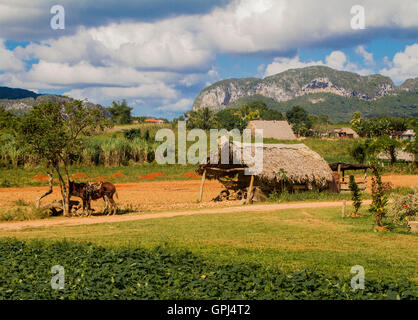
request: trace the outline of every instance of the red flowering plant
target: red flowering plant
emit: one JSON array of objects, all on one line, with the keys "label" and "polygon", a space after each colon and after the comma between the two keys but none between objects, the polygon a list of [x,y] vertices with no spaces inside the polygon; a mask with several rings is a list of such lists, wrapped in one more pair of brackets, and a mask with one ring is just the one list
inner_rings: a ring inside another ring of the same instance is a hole
[{"label": "red flowering plant", "polygon": [[408,220],[411,221],[417,219],[418,205],[418,188],[414,188],[412,192],[406,195],[402,195],[396,194],[392,196],[392,202],[389,208],[388,213],[389,217],[392,218],[392,221],[401,224],[406,224]]}]

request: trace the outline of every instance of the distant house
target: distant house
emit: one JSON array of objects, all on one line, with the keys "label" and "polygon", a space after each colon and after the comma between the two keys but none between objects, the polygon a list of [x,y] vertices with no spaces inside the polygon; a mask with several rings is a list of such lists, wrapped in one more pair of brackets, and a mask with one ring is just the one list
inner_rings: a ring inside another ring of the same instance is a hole
[{"label": "distant house", "polygon": [[[416,162],[417,160],[414,154],[403,150],[397,150],[396,153],[396,159],[399,160],[406,162]],[[377,155],[377,159],[382,160],[390,160],[390,155],[386,152],[381,152],[381,153]]]},{"label": "distant house", "polygon": [[252,136],[255,136],[255,129],[263,129],[263,138],[273,138],[279,140],[296,140],[297,138],[293,132],[291,127],[287,121],[275,120],[253,120],[248,123],[247,129],[251,129]]},{"label": "distant house", "polygon": [[401,134],[397,137],[402,140],[413,141],[415,140],[415,134],[414,130],[410,129],[409,130],[399,133]]},{"label": "distant house", "polygon": [[335,136],[341,138],[359,138],[359,136],[355,131],[350,128],[342,128],[340,129],[335,129],[334,132]]},{"label": "distant house", "polygon": [[145,119],[144,122],[153,123],[164,123],[164,120],[160,120],[152,118],[148,118],[150,119]]}]

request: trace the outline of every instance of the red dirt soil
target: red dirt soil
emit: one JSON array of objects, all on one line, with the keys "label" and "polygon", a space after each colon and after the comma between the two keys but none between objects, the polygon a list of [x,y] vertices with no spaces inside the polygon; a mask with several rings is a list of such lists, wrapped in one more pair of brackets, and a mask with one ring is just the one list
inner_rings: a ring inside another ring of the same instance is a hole
[{"label": "red dirt soil", "polygon": [[[224,188],[218,181],[210,180],[205,182],[202,202],[198,203],[200,184],[199,180],[191,179],[179,181],[145,181],[133,183],[119,183],[115,184],[119,198],[115,199],[120,209],[131,207],[139,212],[181,209],[220,207],[237,205],[240,201],[222,202],[211,202],[210,200],[217,196]],[[36,199],[48,189],[48,186],[39,186],[37,187],[9,188],[0,188],[0,208],[5,211],[16,208],[15,202],[20,199],[30,203],[35,203]],[[391,181],[394,187],[401,186],[418,186],[418,175],[395,175],[391,176],[382,176],[384,182]],[[59,200],[60,196],[59,187],[54,186],[53,193],[42,200],[41,205],[51,202],[53,200]],[[105,205],[104,201],[102,199],[92,202],[92,206],[96,211],[101,212]],[[102,179],[104,182],[106,177],[96,177]],[[75,196],[73,200],[79,200]]]},{"label": "red dirt soil", "polygon": [[158,176],[163,176],[163,173],[159,172],[155,172],[157,173],[151,173],[147,175],[143,175],[139,178],[147,180],[151,180]]},{"label": "red dirt soil", "polygon": [[125,177],[127,176],[119,172],[117,173],[115,173],[111,175],[112,178],[117,177]]},{"label": "red dirt soil", "polygon": [[73,174],[72,177],[75,178],[88,178],[88,176],[86,174],[82,173],[76,173],[78,174]]},{"label": "red dirt soil", "polygon": [[197,173],[195,172],[187,172],[189,173],[185,173],[184,176],[188,178],[197,178],[199,177]]},{"label": "red dirt soil", "polygon": [[48,181],[48,177],[42,174],[39,174],[35,176],[31,179],[35,180],[37,179],[41,181]]}]

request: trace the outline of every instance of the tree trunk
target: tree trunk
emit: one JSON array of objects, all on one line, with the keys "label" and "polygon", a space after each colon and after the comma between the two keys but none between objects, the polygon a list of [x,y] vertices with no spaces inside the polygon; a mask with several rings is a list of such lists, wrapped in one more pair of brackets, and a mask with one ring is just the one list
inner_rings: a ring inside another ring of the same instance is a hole
[{"label": "tree trunk", "polygon": [[48,174],[49,188],[49,190],[43,194],[37,199],[36,206],[38,208],[40,207],[40,203],[41,199],[45,197],[53,192],[53,181],[52,172],[49,171],[47,174]]},{"label": "tree trunk", "polygon": [[66,192],[64,206],[64,215],[70,215],[70,200],[71,196],[70,191],[70,182],[68,168],[68,163],[66,162],[64,162],[65,178],[65,188]]},{"label": "tree trunk", "polygon": [[[64,180],[60,171],[59,166],[60,165],[57,165],[54,167],[57,173],[59,180],[63,206],[63,214],[64,216],[68,216],[70,215],[69,204],[69,185],[67,188],[67,184]],[[67,176],[66,179],[67,181]]]}]

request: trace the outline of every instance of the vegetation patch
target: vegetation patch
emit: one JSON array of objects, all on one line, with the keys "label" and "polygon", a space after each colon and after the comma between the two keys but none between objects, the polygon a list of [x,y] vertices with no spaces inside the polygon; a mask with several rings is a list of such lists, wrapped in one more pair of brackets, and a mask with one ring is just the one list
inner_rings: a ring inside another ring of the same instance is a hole
[{"label": "vegetation patch", "polygon": [[[142,248],[128,249],[124,248],[112,249],[86,244],[77,244],[65,241],[49,244],[42,242],[24,242],[12,239],[0,241],[1,258],[0,269],[0,299],[20,299],[416,299],[418,294],[416,285],[406,280],[391,282],[365,279],[365,290],[353,290],[350,285],[350,279],[337,278],[307,271],[286,274],[274,268],[268,268],[255,264],[241,264],[215,265],[187,251],[158,246],[150,251]],[[52,290],[51,285],[52,274],[50,269],[55,265],[60,265],[65,269],[64,290]]]}]

